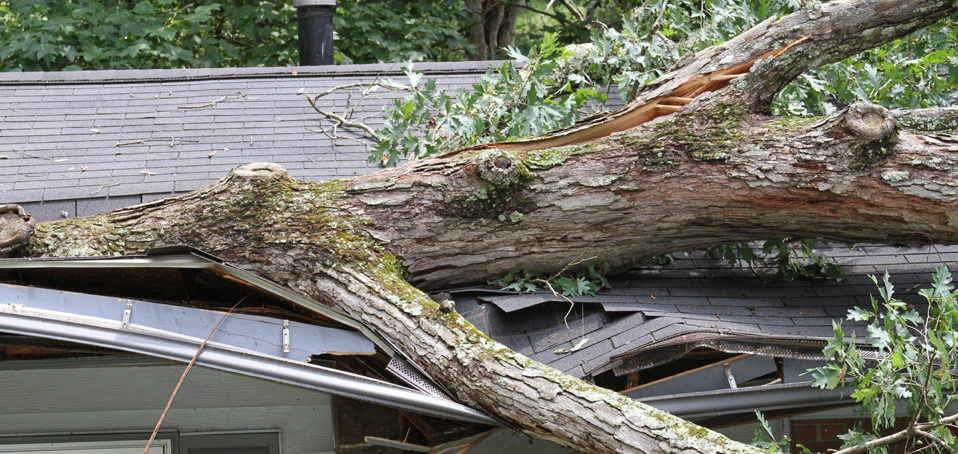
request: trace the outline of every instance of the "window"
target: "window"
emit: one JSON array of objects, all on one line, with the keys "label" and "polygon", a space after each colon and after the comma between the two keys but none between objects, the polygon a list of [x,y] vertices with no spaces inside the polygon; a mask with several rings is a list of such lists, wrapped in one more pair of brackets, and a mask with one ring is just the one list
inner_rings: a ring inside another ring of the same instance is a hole
[{"label": "window", "polygon": [[279,432],[269,432],[265,433],[237,433],[193,434],[181,434],[179,439],[180,449],[179,454],[280,454],[280,441]]},{"label": "window", "polygon": [[[123,434],[88,434],[0,437],[0,454],[142,454],[150,434],[135,433]],[[280,454],[280,431],[274,430],[266,432],[230,432],[179,434],[175,431],[161,431],[148,454]]]},{"label": "window", "polygon": [[[115,440],[113,441],[60,442],[21,443],[0,445],[0,453],[58,454],[142,454],[146,443],[146,440]],[[149,451],[149,454],[173,454],[172,440],[166,440],[155,440]]]}]

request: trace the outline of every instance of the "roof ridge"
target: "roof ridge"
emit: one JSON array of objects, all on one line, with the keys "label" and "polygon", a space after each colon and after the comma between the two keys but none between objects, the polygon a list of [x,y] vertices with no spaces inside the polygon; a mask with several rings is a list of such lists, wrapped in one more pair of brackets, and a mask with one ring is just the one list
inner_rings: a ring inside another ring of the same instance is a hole
[{"label": "roof ridge", "polygon": [[[379,74],[402,74],[401,69],[406,63],[378,63],[372,64],[314,66],[215,68],[145,69],[76,71],[29,72],[0,72],[0,85],[65,85],[174,82],[183,81],[278,78],[338,78],[364,76],[375,76]],[[414,63],[414,69],[432,74],[451,74],[483,72],[492,65],[499,65],[504,61],[467,61],[463,62],[430,62]]]}]

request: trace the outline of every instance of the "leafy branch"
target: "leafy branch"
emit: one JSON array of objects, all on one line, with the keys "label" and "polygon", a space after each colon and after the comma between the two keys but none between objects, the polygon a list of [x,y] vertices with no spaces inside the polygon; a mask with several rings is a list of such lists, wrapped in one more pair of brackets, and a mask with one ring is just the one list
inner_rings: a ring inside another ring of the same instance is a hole
[{"label": "leafy branch", "polygon": [[501,290],[509,290],[524,293],[533,293],[546,288],[555,295],[565,297],[571,303],[568,297],[577,297],[585,295],[594,296],[601,290],[612,288],[605,275],[609,272],[609,265],[605,261],[599,268],[589,265],[583,270],[573,274],[566,274],[570,268],[595,258],[591,257],[587,259],[579,259],[572,262],[558,272],[552,275],[532,274],[521,271],[507,274],[492,284],[501,286]]},{"label": "leafy branch", "polygon": [[814,239],[777,238],[764,241],[760,256],[754,251],[751,244],[745,243],[728,244],[707,248],[706,252],[710,258],[723,258],[729,261],[733,266],[737,266],[740,261],[750,266],[763,258],[770,258],[778,269],[778,277],[787,280],[793,280],[799,278],[822,278],[840,280],[844,278],[844,269],[828,257],[816,251],[818,241]]},{"label": "leafy branch", "polygon": [[570,306],[563,319],[568,329],[568,317],[574,307],[574,303],[570,298],[584,295],[595,296],[600,290],[612,288],[605,276],[609,273],[609,266],[607,262],[603,262],[599,268],[589,265],[583,270],[571,275],[567,274],[569,269],[596,258],[592,257],[583,259],[581,256],[571,262],[551,276],[525,273],[521,271],[508,274],[494,283],[504,290],[513,290],[521,293],[538,291],[540,287],[549,289],[553,295],[563,298]]},{"label": "leafy branch", "polygon": [[888,444],[903,441],[909,442],[909,451],[953,452],[958,442],[950,429],[958,420],[958,414],[946,415],[946,408],[956,400],[955,386],[958,381],[958,291],[954,291],[951,273],[943,265],[934,272],[932,287],[918,291],[928,302],[927,314],[923,318],[915,308],[894,297],[894,289],[886,272],[881,286],[873,276],[881,298],[871,297],[871,310],[856,307],[849,311],[848,320],[869,322],[865,343],[877,352],[878,361],[871,360],[858,349],[854,336],[847,342],[840,322],[833,322],[834,338],[828,341],[823,355],[838,361],[812,370],[814,386],[831,389],[848,386],[854,389],[851,396],[871,414],[872,425],[876,431],[895,427],[896,404],[900,400],[905,401],[911,418],[906,428],[890,435],[881,436],[856,429],[840,437],[845,443],[839,454],[847,454],[884,449]]}]

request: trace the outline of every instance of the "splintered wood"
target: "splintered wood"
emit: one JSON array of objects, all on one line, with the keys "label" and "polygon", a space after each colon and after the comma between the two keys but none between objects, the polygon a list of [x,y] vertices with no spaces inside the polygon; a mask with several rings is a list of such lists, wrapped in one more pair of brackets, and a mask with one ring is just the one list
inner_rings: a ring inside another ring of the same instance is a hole
[{"label": "splintered wood", "polygon": [[620,110],[601,117],[592,122],[583,123],[564,130],[557,131],[545,136],[523,141],[490,144],[471,147],[466,149],[481,149],[492,148],[517,151],[525,151],[580,144],[607,137],[613,133],[629,130],[659,117],[672,114],[701,94],[716,91],[725,87],[733,80],[748,74],[755,62],[767,58],[778,56],[790,48],[807,40],[807,37],[802,37],[783,47],[768,52],[748,62],[710,73],[697,75],[677,88],[667,95],[642,103],[633,103]]}]

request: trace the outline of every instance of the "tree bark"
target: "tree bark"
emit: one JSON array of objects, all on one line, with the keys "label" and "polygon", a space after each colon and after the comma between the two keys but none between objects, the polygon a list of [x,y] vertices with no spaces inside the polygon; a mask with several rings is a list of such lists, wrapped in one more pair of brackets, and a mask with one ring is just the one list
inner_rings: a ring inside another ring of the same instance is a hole
[{"label": "tree bark", "polygon": [[665,76],[624,111],[532,141],[470,149],[347,180],[310,183],[293,180],[276,164],[252,164],[236,169],[224,179],[197,192],[96,216],[41,224],[17,253],[23,256],[107,255],[141,252],[152,247],[185,244],[207,251],[309,296],[374,328],[464,403],[489,413],[511,428],[585,452],[753,452],[757,450],[529,360],[487,337],[454,312],[433,302],[420,290],[486,280],[514,270],[556,271],[585,253],[620,269],[656,254],[723,243],[784,236],[814,236],[850,241],[898,243],[958,243],[958,139],[936,131],[958,129],[958,108],[893,113],[874,105],[855,105],[832,116],[805,121],[773,118],[762,113],[772,94],[803,70],[879,44],[932,23],[958,9],[952,0],[870,0],[829,4],[767,22],[729,42],[707,50]]},{"label": "tree bark", "polygon": [[499,49],[514,45],[517,18],[524,0],[520,0],[509,2],[503,2],[496,0],[466,0],[465,5],[471,14],[471,22],[467,31],[467,37],[474,46],[476,51],[468,54],[469,60],[484,60],[496,58],[501,55]]},{"label": "tree bark", "polygon": [[467,32],[467,37],[471,43],[475,46],[475,51],[467,54],[467,57],[471,60],[488,60],[488,49],[485,37],[485,12],[482,0],[465,0],[465,6],[470,11],[471,19]]}]

